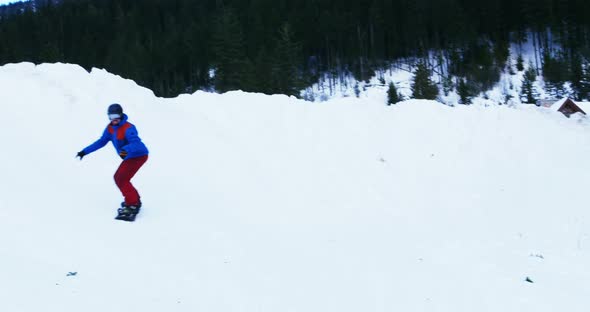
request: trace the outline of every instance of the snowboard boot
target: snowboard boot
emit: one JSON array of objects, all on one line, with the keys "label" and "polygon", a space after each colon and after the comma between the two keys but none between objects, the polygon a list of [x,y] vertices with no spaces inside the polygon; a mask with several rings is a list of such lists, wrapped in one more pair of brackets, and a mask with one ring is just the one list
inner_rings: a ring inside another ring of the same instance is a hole
[{"label": "snowboard boot", "polygon": [[[137,211],[136,211],[138,214],[142,206],[142,204],[140,200],[139,203],[137,205],[133,205],[135,208],[136,206]],[[126,206],[125,202],[123,201],[121,204],[121,208],[118,209],[118,212],[121,213],[124,209]]]},{"label": "snowboard boot", "polygon": [[139,207],[135,205],[126,205],[123,207],[118,209],[118,214],[116,218],[116,219],[120,220],[129,221],[134,221],[136,217],[139,212]]}]

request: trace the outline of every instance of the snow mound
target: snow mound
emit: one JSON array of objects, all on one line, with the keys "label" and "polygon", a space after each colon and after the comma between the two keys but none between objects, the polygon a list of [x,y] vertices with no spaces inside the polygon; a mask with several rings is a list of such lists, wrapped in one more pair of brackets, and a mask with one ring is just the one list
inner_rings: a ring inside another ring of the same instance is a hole
[{"label": "snow mound", "polygon": [[[470,311],[586,311],[590,298],[587,285],[590,281],[590,213],[587,188],[590,182],[590,128],[586,120],[571,120],[558,113],[527,107],[448,106],[432,101],[411,100],[387,107],[379,97],[337,99],[314,104],[290,97],[234,92],[220,95],[202,92],[165,100],[130,81],[96,68],[89,73],[77,65],[56,64],[35,66],[27,63],[0,66],[1,124],[0,140],[5,145],[0,157],[0,311]],[[152,154],[133,181],[142,194],[144,209],[134,224],[112,220],[121,197],[111,178],[120,161],[109,146],[78,161],[73,156],[99,136],[107,123],[106,108],[112,102],[120,102]]]}]

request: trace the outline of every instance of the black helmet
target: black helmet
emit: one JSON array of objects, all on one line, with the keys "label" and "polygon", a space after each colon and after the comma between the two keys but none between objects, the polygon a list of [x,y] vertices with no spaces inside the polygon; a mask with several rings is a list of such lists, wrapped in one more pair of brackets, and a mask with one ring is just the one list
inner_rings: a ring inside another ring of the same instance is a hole
[{"label": "black helmet", "polygon": [[122,105],[115,103],[113,104],[112,104],[108,107],[108,111],[107,114],[110,115],[120,115],[122,118],[123,112]]}]

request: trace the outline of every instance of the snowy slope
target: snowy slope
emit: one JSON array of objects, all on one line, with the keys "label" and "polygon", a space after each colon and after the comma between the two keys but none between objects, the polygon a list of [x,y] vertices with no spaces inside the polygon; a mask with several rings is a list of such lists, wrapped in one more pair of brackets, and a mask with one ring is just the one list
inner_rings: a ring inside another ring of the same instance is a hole
[{"label": "snowy slope", "polygon": [[[172,99],[155,98],[152,92],[102,70],[85,71],[78,66],[17,64],[0,67],[1,115],[0,202],[0,311],[495,311],[586,311],[590,301],[590,213],[587,188],[590,184],[590,126],[585,119],[567,119],[558,113],[530,108],[445,106],[431,101],[410,101],[388,108],[380,97],[337,99],[317,104],[286,97],[232,92],[222,95],[199,92]],[[150,159],[133,181],[142,194],[144,209],[134,224],[112,220],[121,198],[111,178],[119,161],[110,145],[78,162],[74,154],[97,138],[107,124],[106,107],[113,102],[121,102],[151,152]]]},{"label": "snowy slope", "polygon": [[[375,71],[373,77],[367,81],[357,81],[351,74],[342,76],[337,79],[330,79],[332,74],[326,74],[320,77],[319,81],[301,92],[301,96],[307,99],[315,101],[325,101],[331,99],[346,97],[353,97],[374,99],[379,97],[386,101],[386,96],[389,84],[394,83],[401,98],[410,99],[412,95],[412,82],[417,63],[424,59],[408,58],[394,61],[387,67]],[[504,105],[535,104],[535,103],[522,103],[522,86],[525,72],[531,65],[540,67],[539,60],[535,61],[535,51],[532,34],[528,34],[528,40],[521,43],[511,43],[507,65],[500,74],[499,80],[492,88],[472,97],[472,104],[482,106]],[[459,77],[454,77],[455,86],[446,95],[443,89],[441,74],[437,71],[433,71],[431,79],[438,84],[440,93],[438,100],[450,106],[457,105],[460,100],[456,85]],[[555,100],[557,96],[546,93],[543,75],[538,75],[533,85],[536,99],[550,99]],[[431,51],[427,61],[432,67],[439,68],[439,52]],[[563,94],[558,96],[557,99],[574,93],[569,83],[565,83],[563,87]],[[521,72],[516,69],[518,55],[522,55],[524,68]],[[509,65],[514,72],[509,71]]]}]

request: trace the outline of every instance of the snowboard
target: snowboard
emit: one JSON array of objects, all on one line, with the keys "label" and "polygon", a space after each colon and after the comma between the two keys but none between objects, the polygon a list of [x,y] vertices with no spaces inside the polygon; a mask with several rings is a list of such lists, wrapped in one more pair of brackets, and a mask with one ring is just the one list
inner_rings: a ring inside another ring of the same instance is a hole
[{"label": "snowboard", "polygon": [[[134,222],[138,213],[139,213],[140,209],[139,207],[135,213],[131,213],[123,214],[121,212],[121,208],[119,208],[117,216],[114,218],[117,220],[125,221],[130,222]],[[122,207],[123,205],[125,203],[122,203]]]},{"label": "snowboard", "polygon": [[127,214],[123,215],[119,214],[114,218],[117,220],[125,221],[130,222],[134,222],[136,218],[137,214]]}]

